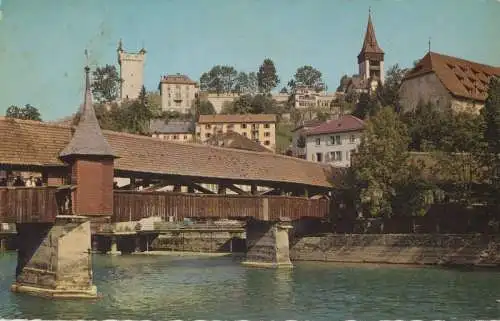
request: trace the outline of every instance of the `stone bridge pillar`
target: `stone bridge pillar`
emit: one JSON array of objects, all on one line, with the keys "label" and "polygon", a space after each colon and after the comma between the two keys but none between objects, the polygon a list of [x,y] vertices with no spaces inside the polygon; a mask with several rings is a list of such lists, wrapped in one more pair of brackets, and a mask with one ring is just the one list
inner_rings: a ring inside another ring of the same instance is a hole
[{"label": "stone bridge pillar", "polygon": [[247,221],[246,228],[246,237],[247,249],[246,258],[243,263],[244,265],[260,267],[292,267],[289,254],[289,231],[292,227],[289,220],[272,221],[252,220]]},{"label": "stone bridge pillar", "polygon": [[90,223],[87,217],[69,216],[57,216],[54,224],[31,223],[17,224],[18,237],[21,241],[18,246],[18,261],[16,271],[16,281],[11,287],[12,291],[53,298],[97,298],[96,288],[92,283],[92,271],[90,247]]}]

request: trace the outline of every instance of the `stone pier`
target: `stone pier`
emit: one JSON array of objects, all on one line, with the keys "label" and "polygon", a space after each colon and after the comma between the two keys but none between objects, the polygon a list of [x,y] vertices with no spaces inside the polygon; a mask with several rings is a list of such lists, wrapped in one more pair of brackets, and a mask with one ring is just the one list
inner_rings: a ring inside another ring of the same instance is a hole
[{"label": "stone pier", "polygon": [[27,293],[33,295],[52,298],[97,298],[97,291],[92,282],[91,237],[90,223],[88,217],[76,216],[57,216],[54,224],[31,223],[27,224],[17,224],[18,237],[23,241],[19,242],[18,255],[18,261],[16,271],[16,282],[11,286],[11,291]]},{"label": "stone pier", "polygon": [[292,267],[289,254],[289,235],[288,233],[292,226],[288,220],[273,221],[248,220],[246,227],[246,238],[247,248],[246,259],[242,264],[250,266],[263,267]]}]

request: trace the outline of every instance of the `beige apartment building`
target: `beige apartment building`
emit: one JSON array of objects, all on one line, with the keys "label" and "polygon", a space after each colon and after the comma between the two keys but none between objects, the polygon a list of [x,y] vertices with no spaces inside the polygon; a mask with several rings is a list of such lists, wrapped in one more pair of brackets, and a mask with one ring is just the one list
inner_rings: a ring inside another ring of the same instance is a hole
[{"label": "beige apartment building", "polygon": [[176,74],[164,76],[161,78],[159,86],[161,98],[161,106],[163,111],[178,112],[185,115],[191,111],[195,100],[199,90],[198,84],[187,76],[187,75]]},{"label": "beige apartment building", "polygon": [[295,108],[299,110],[308,109],[329,109],[333,100],[335,100],[337,96],[336,93],[329,93],[324,91],[318,92],[314,89],[306,86],[297,87],[295,94]]},{"label": "beige apartment building", "polygon": [[274,151],[276,147],[276,115],[272,114],[247,114],[243,115],[200,115],[198,122],[196,125],[196,136],[203,142],[215,135],[230,132],[235,132],[254,141],[258,142],[263,146]]}]

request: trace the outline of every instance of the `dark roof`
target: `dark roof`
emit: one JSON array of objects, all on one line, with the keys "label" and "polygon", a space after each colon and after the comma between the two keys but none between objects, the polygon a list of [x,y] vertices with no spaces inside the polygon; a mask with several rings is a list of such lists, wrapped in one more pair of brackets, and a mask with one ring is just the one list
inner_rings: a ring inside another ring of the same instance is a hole
[{"label": "dark roof", "polygon": [[92,97],[90,85],[89,68],[86,66],[85,71],[86,75],[84,103],[80,112],[80,119],[71,140],[61,152],[59,157],[66,157],[76,155],[115,156],[111,147],[102,133],[100,126],[96,117],[92,102]]},{"label": "dark roof", "polygon": [[366,30],[362,48],[358,56],[358,63],[364,60],[366,56],[370,56],[370,54],[374,54],[379,57],[383,57],[384,52],[379,46],[375,35],[375,31],[373,26],[371,17],[371,13],[369,13],[368,22]]},{"label": "dark roof", "polygon": [[323,123],[323,121],[316,119],[312,120],[307,120],[303,121],[300,125],[291,130],[291,132],[294,132],[299,130],[304,129],[312,128],[318,126]]},{"label": "dark roof", "polygon": [[218,114],[214,115],[200,115],[197,123],[201,123],[205,124],[210,123],[243,123],[270,122],[274,123],[277,119],[275,114]]},{"label": "dark roof", "polygon": [[[103,134],[118,156],[114,163],[115,170],[123,172],[146,173],[165,175],[175,175],[196,177],[219,178],[247,181],[278,182],[299,184],[322,187],[334,187],[341,178],[341,170],[327,165],[271,153],[261,153],[196,144],[188,144],[157,139],[150,137],[103,130]],[[51,166],[68,166],[58,158],[61,150],[67,145],[71,138],[71,127],[32,121],[0,117],[0,165]]]},{"label": "dark roof", "polygon": [[190,133],[194,132],[194,123],[189,121],[166,121],[162,119],[155,119],[150,121],[150,132],[152,133],[175,134]]},{"label": "dark roof", "polygon": [[189,84],[196,85],[197,83],[189,78],[187,75],[176,74],[174,75],[167,75],[162,77],[160,81],[160,83],[179,84]]},{"label": "dark roof", "polygon": [[306,131],[305,133],[308,137],[310,135],[329,134],[347,132],[361,130],[364,128],[364,122],[360,119],[354,116],[350,115],[344,115],[337,119],[330,120],[318,126]]},{"label": "dark roof", "polygon": [[256,142],[235,132],[230,131],[228,132],[214,135],[205,141],[205,144],[222,147],[260,152],[273,152]]},{"label": "dark roof", "polygon": [[490,79],[492,75],[500,76],[500,68],[470,61],[429,51],[417,64],[412,70],[407,73],[403,81],[424,75],[429,73],[434,72],[443,85],[452,95],[485,102],[486,98]]}]

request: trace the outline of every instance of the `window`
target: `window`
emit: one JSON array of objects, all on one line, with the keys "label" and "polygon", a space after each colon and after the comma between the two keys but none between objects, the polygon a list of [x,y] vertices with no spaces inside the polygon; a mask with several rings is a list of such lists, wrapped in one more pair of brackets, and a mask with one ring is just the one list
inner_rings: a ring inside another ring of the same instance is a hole
[{"label": "window", "polygon": [[334,145],[335,143],[335,136],[330,136],[329,138],[328,145]]},{"label": "window", "polygon": [[205,127],[206,129],[210,129],[211,127],[211,125],[210,124],[206,124]]},{"label": "window", "polygon": [[316,158],[317,162],[323,162],[323,154],[321,153],[316,153]]},{"label": "window", "polygon": [[247,133],[245,131],[243,134],[244,137],[247,137]]},{"label": "window", "polygon": [[206,133],[205,136],[207,138],[208,138],[212,135],[210,133]]},{"label": "window", "polygon": [[200,137],[201,135],[200,131],[199,133],[198,131],[197,136]]},{"label": "window", "polygon": [[241,128],[246,129],[247,128],[247,124],[241,124]]},{"label": "window", "polygon": [[187,140],[187,135],[184,135],[183,139],[186,140]]},{"label": "window", "polygon": [[337,145],[341,145],[341,137],[339,136],[335,136],[336,143]]},{"label": "window", "polygon": [[269,132],[265,132],[264,135],[265,137],[269,137],[270,135],[270,133]]},{"label": "window", "polygon": [[316,138],[316,145],[320,145],[321,143],[321,139],[320,138]]},{"label": "window", "polygon": [[350,141],[351,145],[353,142],[354,144],[356,139],[355,135],[351,135],[350,137]]},{"label": "window", "polygon": [[264,124],[264,128],[267,128],[265,129],[270,128],[270,125],[268,124]]},{"label": "window", "polygon": [[335,160],[338,161],[342,161],[342,153],[341,151],[337,151],[336,153],[335,151]]},{"label": "window", "polygon": [[177,135],[173,135],[173,140],[177,140],[178,138],[178,136]]},{"label": "window", "polygon": [[345,154],[345,158],[347,162],[349,159],[349,151],[346,151]]},{"label": "window", "polygon": [[266,145],[270,145],[270,141],[268,140],[267,140],[263,143]]}]

